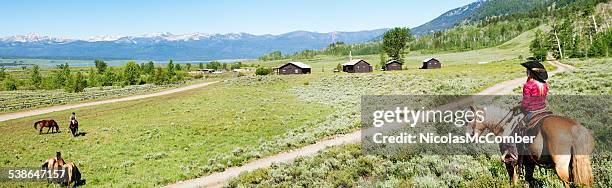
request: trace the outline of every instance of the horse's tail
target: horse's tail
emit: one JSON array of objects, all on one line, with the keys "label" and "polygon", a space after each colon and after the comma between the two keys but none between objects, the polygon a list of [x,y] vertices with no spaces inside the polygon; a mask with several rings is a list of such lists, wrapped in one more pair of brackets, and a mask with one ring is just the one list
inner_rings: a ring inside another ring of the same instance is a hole
[{"label": "horse's tail", "polygon": [[582,126],[578,125],[571,128],[572,138],[573,136],[573,142],[571,148],[572,152],[571,163],[571,177],[573,182],[589,186],[593,184],[593,177],[592,170],[589,157],[593,149],[594,144],[594,140],[589,130]]},{"label": "horse's tail", "polygon": [[72,165],[72,169],[73,167],[71,177],[72,177],[71,180],[75,182],[75,185],[78,185],[81,179],[81,173],[78,168],[75,164],[71,163]]},{"label": "horse's tail", "polygon": [[44,161],[46,162],[41,165],[41,169],[46,170],[48,167],[48,161]]},{"label": "horse's tail", "polygon": [[36,131],[38,128],[37,129],[37,125],[42,121],[38,121],[34,123],[34,127]]}]

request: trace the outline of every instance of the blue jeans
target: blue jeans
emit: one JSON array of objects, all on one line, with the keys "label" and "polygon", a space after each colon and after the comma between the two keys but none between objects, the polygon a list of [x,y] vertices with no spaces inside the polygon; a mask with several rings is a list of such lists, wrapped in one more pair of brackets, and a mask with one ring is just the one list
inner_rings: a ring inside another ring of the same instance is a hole
[{"label": "blue jeans", "polygon": [[526,121],[528,122],[532,117],[534,113],[533,111],[526,111]]}]

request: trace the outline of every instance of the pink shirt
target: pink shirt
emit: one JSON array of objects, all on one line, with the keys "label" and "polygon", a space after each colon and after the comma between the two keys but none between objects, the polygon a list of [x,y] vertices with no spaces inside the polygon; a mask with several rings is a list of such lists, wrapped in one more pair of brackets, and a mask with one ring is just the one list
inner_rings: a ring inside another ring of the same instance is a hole
[{"label": "pink shirt", "polygon": [[548,93],[548,87],[547,83],[542,83],[536,80],[532,79],[528,79],[528,80],[523,86],[523,99],[521,105],[525,110],[529,111],[533,111],[543,109],[546,107],[546,97]]}]

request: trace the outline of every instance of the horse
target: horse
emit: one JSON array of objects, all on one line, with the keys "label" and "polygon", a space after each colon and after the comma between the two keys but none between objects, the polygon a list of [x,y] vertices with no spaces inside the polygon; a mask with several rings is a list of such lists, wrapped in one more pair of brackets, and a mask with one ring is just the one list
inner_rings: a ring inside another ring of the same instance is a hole
[{"label": "horse", "polygon": [[59,127],[56,121],[52,120],[41,120],[34,123],[34,128],[38,130],[37,125],[41,124],[40,125],[39,134],[42,134],[42,130],[44,127],[48,127],[47,133],[48,133],[50,129],[52,133],[54,133],[53,129],[55,129],[55,131],[59,133]]},{"label": "horse", "polygon": [[[570,187],[570,182],[590,187],[593,182],[593,175],[589,157],[588,155],[592,152],[594,145],[594,140],[589,130],[570,118],[556,115],[549,115],[539,120],[539,125],[525,131],[525,136],[535,136],[532,143],[527,143],[521,148],[524,148],[523,153],[516,156],[507,150],[503,151],[502,160],[505,164],[512,184],[518,182],[518,165],[523,165],[525,172],[525,179],[530,183],[534,181],[533,174],[536,165],[547,166],[553,166],[556,173],[566,188]],[[468,124],[468,134],[479,137],[484,131],[488,130],[497,136],[507,136],[516,131],[516,126],[504,122],[508,121],[513,110],[506,110],[493,106],[488,106],[481,108],[470,105],[471,111],[484,111],[484,121],[473,121]],[[515,159],[518,163],[507,163],[506,160],[511,158]]]},{"label": "horse", "polygon": [[66,187],[70,187],[70,184],[73,183],[74,187],[81,183],[81,174],[79,170],[76,165],[72,162],[70,162],[66,164],[62,167],[66,170],[66,176],[62,184],[68,186]]},{"label": "horse", "polygon": [[69,127],[74,137],[76,137],[78,132],[78,121],[76,120],[72,120],[71,122],[70,120],[70,124]]}]

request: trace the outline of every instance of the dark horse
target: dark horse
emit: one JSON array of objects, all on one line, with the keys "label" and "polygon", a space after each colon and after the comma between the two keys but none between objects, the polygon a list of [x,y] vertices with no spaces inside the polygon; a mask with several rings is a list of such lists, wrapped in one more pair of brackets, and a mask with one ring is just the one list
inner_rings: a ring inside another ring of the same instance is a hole
[{"label": "dark horse", "polygon": [[43,134],[42,133],[43,128],[48,127],[48,128],[47,132],[48,134],[50,129],[52,133],[54,133],[53,129],[55,129],[55,132],[59,132],[59,127],[55,120],[41,120],[34,123],[34,128],[38,130],[37,125],[40,125],[39,134]]},{"label": "dark horse", "polygon": [[[518,168],[520,164],[525,170],[525,179],[529,182],[534,181],[533,174],[536,165],[552,165],[558,176],[562,181],[566,187],[570,187],[570,182],[572,182],[590,187],[593,182],[593,176],[589,156],[593,149],[594,145],[594,140],[589,130],[570,118],[554,115],[550,115],[540,119],[540,125],[530,129],[526,130],[524,136],[535,136],[532,143],[522,145],[522,153],[517,156],[512,154],[507,150],[503,151],[502,160],[505,164],[511,180],[515,184],[518,180]],[[515,126],[509,123],[504,123],[512,112],[507,110],[492,106],[481,108],[471,106],[473,111],[479,110],[484,112],[484,121],[480,122],[474,121],[469,124],[469,133],[476,136],[481,135],[485,130],[489,130],[497,136],[507,136],[516,130]],[[518,163],[507,163],[508,159],[513,159]]]},{"label": "dark horse", "polygon": [[70,120],[70,125],[69,127],[74,137],[76,137],[78,132],[78,121],[76,120],[72,120],[71,122]]}]

